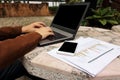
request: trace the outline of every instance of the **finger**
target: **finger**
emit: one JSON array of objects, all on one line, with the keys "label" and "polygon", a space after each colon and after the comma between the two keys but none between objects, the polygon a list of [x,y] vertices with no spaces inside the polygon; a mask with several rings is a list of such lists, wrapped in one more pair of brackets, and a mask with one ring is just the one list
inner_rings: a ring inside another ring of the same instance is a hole
[{"label": "finger", "polygon": [[46,27],[46,24],[43,22],[36,22],[35,25],[39,25],[37,26],[42,25],[44,27]]},{"label": "finger", "polygon": [[53,30],[49,27],[45,27],[51,32],[53,32]]},{"label": "finger", "polygon": [[40,28],[42,26],[34,26],[34,28]]},{"label": "finger", "polygon": [[37,28],[46,27],[46,26],[38,23],[33,25],[35,26],[33,27]]},{"label": "finger", "polygon": [[56,35],[52,32],[49,32],[49,35]]}]

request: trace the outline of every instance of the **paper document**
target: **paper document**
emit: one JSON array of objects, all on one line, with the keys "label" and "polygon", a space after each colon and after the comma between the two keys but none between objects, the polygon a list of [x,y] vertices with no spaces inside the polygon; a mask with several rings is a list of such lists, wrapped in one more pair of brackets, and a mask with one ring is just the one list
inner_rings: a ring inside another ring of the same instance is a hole
[{"label": "paper document", "polygon": [[68,64],[89,74],[94,77],[100,72],[113,60],[118,56],[120,55],[120,47],[106,42],[91,38],[87,38],[83,39],[79,38],[80,39],[75,40],[75,42],[78,42],[77,50],[76,51],[76,55],[74,56],[69,56],[57,54],[56,52],[58,48],[56,48],[48,52],[48,54],[67,63]]},{"label": "paper document", "polygon": [[108,44],[106,44],[100,41],[94,40],[89,39],[91,38],[87,38],[86,41],[83,41],[86,43],[80,44],[81,42],[82,41],[78,42],[77,52],[76,50],[75,56],[78,56],[84,58],[84,60],[88,61],[86,62],[91,62],[96,59],[108,52],[114,49],[113,48],[112,46],[108,46]]}]

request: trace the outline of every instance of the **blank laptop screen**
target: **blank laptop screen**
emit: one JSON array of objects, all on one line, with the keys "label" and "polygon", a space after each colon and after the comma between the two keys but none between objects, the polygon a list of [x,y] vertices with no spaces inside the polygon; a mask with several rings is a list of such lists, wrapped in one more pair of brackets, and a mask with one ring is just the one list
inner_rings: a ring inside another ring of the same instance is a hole
[{"label": "blank laptop screen", "polygon": [[53,21],[53,23],[67,28],[74,30],[76,30],[76,29],[78,26],[84,13],[86,9],[87,5],[63,5],[61,6],[60,6],[58,11]]}]

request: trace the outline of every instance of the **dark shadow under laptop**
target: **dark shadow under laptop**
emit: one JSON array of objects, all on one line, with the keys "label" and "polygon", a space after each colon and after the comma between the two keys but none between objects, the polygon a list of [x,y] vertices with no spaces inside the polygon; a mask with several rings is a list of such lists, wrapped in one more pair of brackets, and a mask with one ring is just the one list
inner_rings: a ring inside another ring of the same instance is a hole
[{"label": "dark shadow under laptop", "polygon": [[76,34],[81,22],[85,15],[89,6],[89,3],[80,3],[78,4],[63,4],[59,5],[59,7],[55,16],[50,26],[54,32],[55,36],[50,37],[52,36],[50,36],[47,38],[39,42],[39,45],[42,46],[55,43],[70,39],[74,39]]}]

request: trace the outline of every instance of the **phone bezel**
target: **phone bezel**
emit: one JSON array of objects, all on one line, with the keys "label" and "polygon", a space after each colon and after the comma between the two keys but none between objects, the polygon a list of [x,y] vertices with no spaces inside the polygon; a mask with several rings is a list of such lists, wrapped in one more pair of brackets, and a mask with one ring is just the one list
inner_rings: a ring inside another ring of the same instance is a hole
[{"label": "phone bezel", "polygon": [[[67,55],[71,55],[71,56],[75,55],[75,53],[78,43],[76,42],[65,41],[60,47],[57,52],[58,54]],[[71,43],[75,43],[76,44],[75,49],[73,53],[72,52],[60,51],[60,48],[64,46],[62,45],[66,43],[66,42]]]}]

